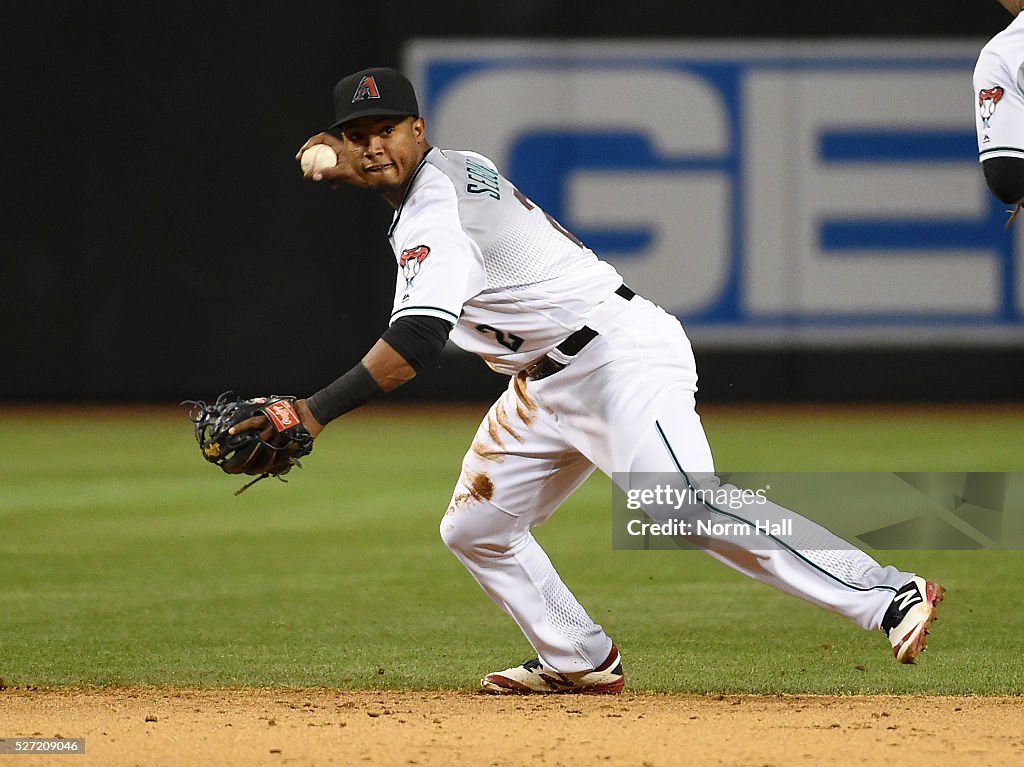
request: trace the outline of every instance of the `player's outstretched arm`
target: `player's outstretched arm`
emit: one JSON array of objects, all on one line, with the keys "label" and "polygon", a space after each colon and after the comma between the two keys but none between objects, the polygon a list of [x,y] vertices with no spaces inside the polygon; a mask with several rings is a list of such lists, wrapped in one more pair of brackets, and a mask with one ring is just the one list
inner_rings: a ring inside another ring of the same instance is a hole
[{"label": "player's outstretched arm", "polygon": [[321,430],[326,424],[344,414],[359,407],[380,395],[394,389],[415,377],[417,371],[382,337],[357,365],[330,384],[303,401],[300,416],[305,421],[304,410],[310,416],[311,422]]},{"label": "player's outstretched arm", "polygon": [[416,371],[410,364],[385,338],[380,338],[363,358],[362,363],[377,382],[383,392],[389,392],[408,382],[416,376]]},{"label": "player's outstretched arm", "polygon": [[[320,434],[328,423],[341,415],[362,405],[381,394],[396,388],[414,377],[416,370],[382,338],[374,345],[361,362],[326,387],[307,399],[296,399],[294,406],[303,424],[314,438]],[[272,434],[269,424],[263,416],[256,416],[239,423],[228,431],[233,434],[252,429],[260,429],[268,432],[267,438]]]},{"label": "player's outstretched arm", "polygon": [[[421,370],[437,361],[453,326],[451,322],[428,316],[411,316],[397,319],[357,365],[330,384],[306,399],[295,400],[295,408],[304,425],[314,438],[319,434],[330,421],[411,380]],[[231,434],[253,429],[270,429],[266,420],[261,415],[241,422],[230,430]]]},{"label": "player's outstretched arm", "polygon": [[296,154],[295,159],[300,162],[303,153],[311,147],[320,144],[328,146],[334,151],[338,158],[337,164],[332,167],[316,169],[311,169],[304,173],[305,177],[318,182],[322,181],[331,184],[335,189],[338,184],[343,183],[360,188],[368,188],[366,181],[358,175],[352,167],[343,150],[343,142],[337,137],[329,133],[323,132],[309,138]]},{"label": "player's outstretched arm", "polygon": [[316,423],[325,425],[331,420],[362,405],[383,393],[392,391],[410,380],[426,367],[436,363],[452,329],[452,323],[435,317],[414,315],[397,319],[356,366],[332,383],[313,395],[303,403]]}]

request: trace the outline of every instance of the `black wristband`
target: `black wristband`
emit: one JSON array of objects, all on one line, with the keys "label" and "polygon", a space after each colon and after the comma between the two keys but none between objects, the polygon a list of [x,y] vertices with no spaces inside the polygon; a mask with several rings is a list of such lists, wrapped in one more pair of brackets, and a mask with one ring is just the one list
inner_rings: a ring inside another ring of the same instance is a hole
[{"label": "black wristband", "polygon": [[364,364],[361,362],[330,384],[308,398],[307,405],[315,419],[323,425],[379,396],[383,390]]}]

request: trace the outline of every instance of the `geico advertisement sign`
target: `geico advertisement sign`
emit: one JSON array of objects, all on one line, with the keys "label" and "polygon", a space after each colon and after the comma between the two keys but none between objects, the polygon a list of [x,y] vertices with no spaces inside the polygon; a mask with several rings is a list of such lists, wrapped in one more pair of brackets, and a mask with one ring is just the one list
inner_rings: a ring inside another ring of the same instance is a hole
[{"label": "geico advertisement sign", "polygon": [[476,150],[490,157],[520,189],[602,256],[613,262],[635,289],[683,318],[693,338],[724,343],[882,341],[1019,341],[1024,338],[1024,274],[1017,230],[1004,231],[1005,207],[987,192],[978,162],[971,74],[983,41],[935,44],[702,42],[480,42],[412,41],[406,52],[406,68],[417,85],[430,139],[437,146]]}]

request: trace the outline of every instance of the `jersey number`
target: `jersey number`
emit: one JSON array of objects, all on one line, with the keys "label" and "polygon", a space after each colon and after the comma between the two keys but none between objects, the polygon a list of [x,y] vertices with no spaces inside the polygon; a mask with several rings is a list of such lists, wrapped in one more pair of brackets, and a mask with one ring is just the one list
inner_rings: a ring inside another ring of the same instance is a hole
[{"label": "jersey number", "polygon": [[485,324],[475,326],[477,331],[485,334],[489,333],[493,334],[497,342],[501,345],[515,352],[521,347],[525,339],[513,333],[500,330]]}]

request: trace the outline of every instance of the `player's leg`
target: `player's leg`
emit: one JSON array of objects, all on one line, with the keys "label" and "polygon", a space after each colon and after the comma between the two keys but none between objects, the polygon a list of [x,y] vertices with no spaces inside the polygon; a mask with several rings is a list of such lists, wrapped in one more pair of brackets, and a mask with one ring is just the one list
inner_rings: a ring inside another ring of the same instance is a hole
[{"label": "player's leg", "polygon": [[[692,531],[700,521],[710,533],[690,540],[719,561],[752,578],[844,616],[866,630],[882,629],[890,640],[897,660],[912,663],[925,645],[925,635],[935,616],[935,605],[944,595],[940,586],[894,566],[882,566],[875,559],[818,524],[767,499],[741,493],[738,488],[720,484],[713,471],[702,467],[700,458],[707,443],[703,430],[688,413],[687,394],[670,387],[655,408],[658,414],[634,453],[629,475],[617,477],[621,482],[658,483],[668,475],[674,488],[695,495],[700,502],[671,513],[690,523]],[[766,532],[757,533],[759,523]]]},{"label": "player's leg", "polygon": [[[594,471],[591,462],[565,444],[558,434],[552,415],[529,398],[520,379],[495,403],[482,423],[464,460],[462,472],[448,510],[441,522],[441,538],[496,603],[511,615],[538,654],[538,669],[522,668],[522,683],[549,686],[542,678],[574,684],[605,664],[613,654],[613,644],[602,628],[593,621],[560,578],[530,529],[546,520],[558,505]],[[602,682],[622,682],[621,669],[616,678],[602,677]]]},{"label": "player's leg", "polygon": [[[694,406],[696,371],[690,346],[676,320],[644,302],[630,304],[627,317],[618,317],[581,357],[557,376],[572,371],[550,395],[539,385],[537,395],[575,400],[578,413],[603,412],[605,422],[594,429],[594,418],[578,417],[560,422],[561,432],[628,491],[630,484],[649,485],[671,476],[674,488],[685,490],[691,482],[719,489],[706,436]],[[727,523],[789,520],[793,533],[786,535],[726,535],[693,540],[712,556],[748,576],[843,615],[867,629],[881,628],[887,632],[898,658],[909,663],[923,647],[924,634],[934,616],[934,605],[941,597],[941,589],[906,571],[882,566],[865,553],[810,520],[770,502],[765,504],[749,501],[736,509],[708,504],[681,510],[690,522]],[[578,382],[574,387],[565,386],[572,378]],[[735,531],[735,524],[721,529]]]},{"label": "player's leg", "polygon": [[[616,475],[616,480],[627,490],[667,484],[693,501],[676,510],[667,505],[648,509],[653,516],[689,522],[690,540],[715,558],[750,577],[845,616],[866,629],[880,628],[883,616],[900,588],[914,578],[914,574],[879,565],[873,558],[811,520],[761,497],[741,493],[737,487],[722,485],[711,469],[690,468],[686,457],[701,453],[693,445],[707,443],[702,429],[698,432],[692,421],[671,410],[686,401],[684,394],[671,393],[635,454],[628,473]],[[787,531],[773,535],[755,533],[760,522],[765,530]],[[710,532],[698,536],[698,529]]]},{"label": "player's leg", "polygon": [[936,584],[892,566],[882,566],[865,552],[796,512],[728,485],[721,485],[713,474],[697,475],[681,471],[666,484],[697,498],[698,502],[678,509],[648,510],[653,517],[678,519],[689,524],[689,541],[719,561],[752,578],[844,616],[866,629],[881,629],[890,640],[896,659],[911,664],[925,647],[926,634],[935,617],[935,605],[943,599],[944,590]]}]

